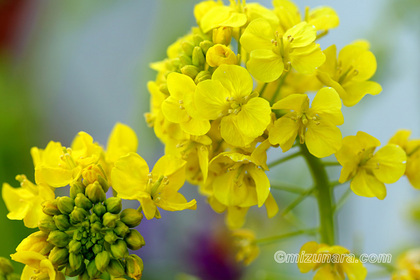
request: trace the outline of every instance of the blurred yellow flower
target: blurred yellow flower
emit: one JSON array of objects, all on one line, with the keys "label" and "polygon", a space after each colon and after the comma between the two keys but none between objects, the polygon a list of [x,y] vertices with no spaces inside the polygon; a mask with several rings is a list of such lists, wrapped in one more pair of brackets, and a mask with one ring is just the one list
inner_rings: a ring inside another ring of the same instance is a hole
[{"label": "blurred yellow flower", "polygon": [[238,251],[236,255],[236,259],[239,263],[239,261],[243,261],[245,265],[248,265],[254,261],[258,256],[260,252],[260,249],[256,242],[256,238],[254,232],[250,230],[244,229],[239,229],[232,232],[232,236],[234,240],[234,244]]},{"label": "blurred yellow flower", "polygon": [[397,270],[392,276],[392,280],[415,280],[420,279],[420,249],[413,249],[406,252],[398,257]]}]

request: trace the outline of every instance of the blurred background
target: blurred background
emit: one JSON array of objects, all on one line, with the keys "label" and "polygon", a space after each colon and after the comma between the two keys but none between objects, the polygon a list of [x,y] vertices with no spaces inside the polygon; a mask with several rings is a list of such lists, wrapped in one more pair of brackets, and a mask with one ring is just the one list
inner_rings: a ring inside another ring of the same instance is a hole
[{"label": "blurred background", "polygon": [[[0,183],[7,182],[16,187],[15,174],[26,174],[33,180],[33,169],[29,151],[32,146],[45,147],[49,140],[59,141],[68,147],[76,133],[83,130],[91,134],[96,141],[105,145],[109,133],[116,122],[123,122],[134,128],[140,139],[139,153],[152,165],[163,152],[163,147],[145,123],[143,114],[148,111],[149,99],[146,83],[156,75],[149,67],[149,63],[166,58],[166,48],[194,25],[193,8],[198,1],[186,0],[130,0],[122,1],[100,0],[0,0]],[[305,6],[329,5],[335,9],[340,17],[340,26],[320,41],[323,49],[334,43],[339,49],[357,39],[363,38],[369,40],[378,60],[378,71],[374,79],[382,84],[383,92],[377,97],[368,96],[356,106],[342,109],[347,122],[341,127],[344,136],[353,135],[361,129],[376,137],[384,144],[400,128],[412,129],[413,137],[420,138],[420,31],[420,2],[416,0],[363,0],[345,1],[323,0],[295,0],[302,12]],[[198,199],[198,211],[163,213],[162,220],[143,221],[139,229],[147,243],[138,253],[145,263],[144,279],[190,279],[189,274],[205,279],[310,279],[309,275],[299,275],[296,265],[276,264],[272,256],[278,249],[294,254],[311,237],[301,237],[262,246],[259,259],[248,267],[236,264],[222,215],[215,214],[192,186],[186,185],[182,191],[189,199]],[[420,223],[412,212],[419,203],[420,196],[403,177],[398,183],[388,186],[388,196],[384,201],[352,196],[338,215],[340,245],[360,253],[394,253],[394,259],[402,250],[420,245],[418,238]],[[316,200],[309,198],[292,212],[282,218],[267,219],[261,208],[250,211],[246,227],[256,229],[258,239],[292,231],[301,226],[309,227],[317,225]],[[8,256],[31,230],[26,229],[21,221],[9,221],[4,203],[0,198],[0,256]],[[270,171],[270,178],[306,187],[311,185],[304,163],[297,158],[286,166],[279,166]],[[291,194],[272,190],[282,211],[295,197]],[[338,179],[339,169],[331,168],[331,176]],[[281,154],[271,151],[268,159],[273,160]],[[368,266],[369,271],[379,270],[376,279],[380,279],[380,268]],[[257,1],[270,8],[272,1]],[[337,193],[338,198],[349,186],[344,186]]]}]

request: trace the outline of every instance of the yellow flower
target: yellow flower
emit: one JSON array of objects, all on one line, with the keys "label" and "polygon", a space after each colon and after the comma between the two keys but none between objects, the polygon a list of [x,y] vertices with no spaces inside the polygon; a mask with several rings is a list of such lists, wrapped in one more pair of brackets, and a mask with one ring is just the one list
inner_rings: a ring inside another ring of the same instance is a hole
[{"label": "yellow flower", "polygon": [[206,60],[208,64],[212,67],[216,67],[221,65],[224,64],[237,64],[237,58],[235,54],[230,48],[220,44],[216,44],[207,51],[206,56]]},{"label": "yellow flower", "polygon": [[137,151],[138,144],[138,140],[136,135],[133,129],[126,125],[121,123],[117,123],[114,127],[108,139],[106,155],[106,161],[112,165],[116,161],[122,156],[128,153]]},{"label": "yellow flower", "polygon": [[248,265],[254,261],[258,257],[260,250],[257,244],[254,232],[250,230],[243,229],[239,229],[232,232],[232,236],[234,240],[235,247],[239,248],[236,257],[236,261],[243,261],[245,265]]},{"label": "yellow flower", "polygon": [[279,78],[282,74],[284,70],[289,71],[291,66],[297,71],[304,74],[309,74],[314,72],[316,68],[323,64],[325,60],[325,56],[321,50],[319,45],[314,42],[316,38],[316,31],[315,27],[305,22],[302,22],[292,27],[283,33],[278,26],[275,30],[267,20],[260,18],[251,22],[245,30],[241,37],[240,41],[244,49],[250,53],[250,58],[247,63],[247,67],[250,73],[258,80],[264,82],[271,82]]},{"label": "yellow flower", "polygon": [[224,65],[218,67],[213,74],[212,79],[199,83],[194,97],[194,101],[197,111],[197,117],[206,120],[215,120],[221,118],[220,131],[222,138],[229,144],[235,146],[245,146],[251,143],[257,137],[262,135],[270,121],[271,110],[268,101],[259,97],[257,93],[252,93],[253,86],[253,82],[251,77],[244,67],[233,65]]},{"label": "yellow flower", "polygon": [[386,145],[374,153],[376,147],[380,146],[380,141],[366,133],[359,131],[356,136],[348,136],[344,138],[342,148],[336,153],[336,157],[339,163],[343,166],[339,180],[340,184],[352,179],[350,186],[354,193],[360,196],[371,197],[376,197],[381,200],[386,197],[386,188],[384,183],[390,184],[395,182],[404,174],[406,167],[406,155],[403,149],[396,145],[390,144]]},{"label": "yellow flower", "polygon": [[275,122],[269,133],[269,140],[272,145],[279,144],[284,152],[288,151],[292,146],[298,134],[299,135],[301,144],[305,143],[310,153],[317,157],[326,157],[336,152],[341,146],[342,135],[337,125],[343,124],[344,120],[341,111],[341,102],[339,97],[335,90],[331,88],[322,88],[316,95],[312,103],[311,109],[309,106],[309,97],[305,94],[293,94],[288,96],[274,104],[272,109],[278,109],[287,110],[286,114],[277,120]]},{"label": "yellow flower", "polygon": [[339,94],[345,106],[353,106],[359,102],[366,94],[377,95],[383,90],[378,83],[371,81],[367,81],[375,74],[377,66],[376,59],[373,53],[369,51],[369,43],[361,41],[346,46],[340,51],[337,59],[336,54],[336,46],[333,45],[323,51],[327,58],[325,64],[320,67],[317,75],[319,80],[326,85],[334,88]]},{"label": "yellow flower", "polygon": [[420,249],[412,249],[399,256],[398,261],[398,270],[393,274],[392,279],[393,280],[413,280],[420,279]]},{"label": "yellow flower", "polygon": [[337,27],[339,24],[339,18],[335,11],[330,7],[322,6],[311,9],[307,9],[304,19],[302,19],[298,8],[292,1],[286,0],[273,0],[274,11],[279,19],[281,28],[280,31],[283,31],[283,33],[288,29],[298,24],[303,20],[307,22],[311,25],[315,26],[316,30],[321,31],[326,31],[333,28]]},{"label": "yellow flower", "polygon": [[137,153],[130,153],[120,158],[116,163],[111,174],[112,177],[113,187],[117,192],[119,197],[130,200],[138,200],[141,204],[144,214],[147,219],[151,219],[154,217],[161,218],[157,207],[169,211],[179,211],[187,209],[196,209],[196,201],[194,200],[187,202],[184,196],[177,191],[183,186],[185,179],[185,161],[169,155],[166,155],[159,159],[155,165],[152,172],[149,173],[149,168],[146,162]]},{"label": "yellow flower", "polygon": [[210,123],[206,120],[199,120],[191,116],[196,115],[195,109],[192,103],[192,99],[196,89],[196,86],[193,80],[188,76],[174,72],[169,74],[167,81],[168,89],[171,95],[162,102],[162,111],[164,115],[169,121],[180,125],[181,129],[185,132],[192,135],[203,135],[207,133],[210,128]]},{"label": "yellow flower", "polygon": [[[301,273],[306,273],[312,270],[317,271],[313,279],[316,280],[341,280],[345,279],[345,275],[347,275],[348,279],[355,280],[364,280],[367,274],[367,270],[360,261],[356,258],[345,248],[337,245],[331,246],[324,244],[319,244],[316,242],[312,241],[303,245],[300,251],[299,258],[298,267]],[[307,263],[305,256],[311,256]]]},{"label": "yellow flower", "polygon": [[416,188],[416,189],[420,189],[420,171],[419,173],[420,167],[420,139],[409,140],[410,134],[411,136],[411,131],[407,130],[400,130],[390,139],[389,143],[398,145],[403,148],[407,155],[407,161],[405,174],[409,180],[412,186]]},{"label": "yellow flower", "polygon": [[7,208],[9,211],[8,218],[12,220],[23,220],[26,227],[30,228],[34,228],[38,226],[38,223],[45,215],[42,210],[41,204],[46,200],[51,200],[55,198],[54,193],[50,187],[44,184],[36,185],[28,180],[25,175],[19,175],[15,177],[20,183],[21,188],[14,188],[4,182],[2,189],[2,196]]},{"label": "yellow flower", "polygon": [[36,252],[29,251],[27,252],[17,252],[10,257],[15,261],[20,262],[26,265],[22,273],[21,279],[43,279],[58,280],[65,279],[61,273],[62,272],[57,272],[50,260],[47,257]]}]

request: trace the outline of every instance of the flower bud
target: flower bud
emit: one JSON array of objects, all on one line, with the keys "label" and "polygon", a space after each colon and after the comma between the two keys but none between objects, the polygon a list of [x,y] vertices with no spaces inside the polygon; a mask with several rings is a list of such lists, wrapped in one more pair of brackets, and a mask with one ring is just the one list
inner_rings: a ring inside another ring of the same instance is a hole
[{"label": "flower bud", "polygon": [[63,231],[67,230],[70,226],[70,224],[69,219],[67,215],[57,215],[53,217],[53,219],[57,228],[62,231]]},{"label": "flower bud", "polygon": [[85,187],[82,183],[78,181],[73,181],[75,182],[70,183],[70,197],[73,199],[75,199],[78,194],[81,193],[83,194],[85,191]]},{"label": "flower bud", "polygon": [[13,273],[14,270],[11,261],[3,257],[0,257],[0,275],[7,275],[11,273]]},{"label": "flower bud", "polygon": [[98,217],[102,217],[106,212],[106,209],[104,205],[100,204],[96,204],[93,208],[92,210]]},{"label": "flower bud", "polygon": [[122,205],[121,198],[117,197],[111,197],[107,199],[106,200],[104,204],[106,206],[107,212],[114,213],[112,214],[117,214],[121,212],[122,208]]},{"label": "flower bud", "polygon": [[87,187],[85,192],[87,196],[92,202],[96,204],[96,203],[104,201],[106,199],[106,195],[102,187],[99,182],[95,181],[93,184],[89,184]]},{"label": "flower bud", "polygon": [[100,244],[95,244],[92,249],[92,250],[95,255],[98,254],[103,251],[103,246],[99,245]]},{"label": "flower bud", "polygon": [[53,265],[57,265],[58,266],[67,263],[69,256],[69,251],[65,248],[54,247],[54,249],[52,249],[48,257],[50,261],[51,261]]},{"label": "flower bud", "polygon": [[169,91],[166,83],[159,85],[159,91],[160,91],[165,94],[168,95],[169,95]]},{"label": "flower bud", "polygon": [[143,262],[141,258],[136,255],[133,254],[126,258],[126,275],[135,280],[140,280],[142,275],[143,267]]},{"label": "flower bud", "polygon": [[69,256],[69,264],[71,269],[76,270],[80,269],[81,265],[82,267],[83,259],[83,255],[81,254],[70,253]]},{"label": "flower bud", "polygon": [[83,236],[82,235],[82,229],[78,229],[80,230],[76,230],[73,234],[73,240],[81,241],[79,240],[81,240]]},{"label": "flower bud", "polygon": [[[77,270],[71,268],[69,263],[66,267],[65,274],[68,276],[73,277],[77,276],[81,274],[85,271],[86,267],[84,262],[82,262],[80,266]],[[58,280],[57,278],[56,280]]]},{"label": "flower bud", "polygon": [[120,277],[124,275],[125,273],[124,267],[123,266],[119,260],[111,259],[109,264],[107,270],[108,273],[115,277]]},{"label": "flower bud", "polygon": [[185,54],[183,54],[179,56],[180,63],[180,67],[186,66],[187,65],[191,65],[192,63],[192,59],[188,56]]},{"label": "flower bud", "polygon": [[44,232],[48,232],[52,231],[57,230],[56,224],[55,223],[53,217],[49,216],[47,216],[43,218],[43,219],[39,221],[38,226],[39,229]]},{"label": "flower bud", "polygon": [[98,177],[98,181],[102,187],[105,193],[109,190],[109,186],[108,182],[103,176],[99,175]]},{"label": "flower bud", "polygon": [[126,224],[121,221],[117,221],[115,226],[114,231],[119,237],[124,237],[128,232],[129,234],[130,229],[129,228]]},{"label": "flower bud", "polygon": [[207,53],[208,49],[214,45],[214,43],[208,40],[205,40],[201,42],[200,43],[199,45],[205,55]]},{"label": "flower bud", "polygon": [[230,44],[232,36],[232,28],[230,27],[220,27],[213,29],[213,37],[212,39],[215,44],[221,44],[226,45],[226,46]]},{"label": "flower bud", "polygon": [[72,224],[76,224],[81,222],[85,220],[85,218],[88,214],[88,212],[82,208],[76,206],[72,212],[70,214],[70,220]]},{"label": "flower bud", "polygon": [[211,73],[208,71],[203,71],[199,72],[194,80],[197,85],[199,83],[206,80],[211,79]]},{"label": "flower bud", "polygon": [[118,220],[118,215],[107,212],[103,215],[103,225],[110,228],[114,228],[116,224],[117,218]]},{"label": "flower bud", "polygon": [[68,235],[64,232],[57,230],[53,231],[51,231],[48,236],[47,241],[52,244],[58,247],[63,247],[67,246],[70,240],[69,235]]},{"label": "flower bud", "polygon": [[97,278],[100,274],[96,266],[96,262],[94,258],[93,260],[91,260],[87,266],[87,270],[88,274],[91,278],[89,279],[92,279]]},{"label": "flower bud", "polygon": [[186,65],[180,69],[182,73],[183,74],[188,76],[192,78],[193,80],[196,77],[200,70],[196,66],[192,65]]},{"label": "flower bud", "polygon": [[125,236],[124,240],[126,241],[128,248],[129,248],[133,250],[137,250],[144,246],[145,245],[145,241],[141,234],[136,230],[135,229],[131,229],[129,233]]},{"label": "flower bud", "polygon": [[76,254],[80,253],[82,248],[82,243],[81,245],[80,241],[75,240],[71,240],[69,244],[69,251],[70,253],[74,253]]},{"label": "flower bud", "polygon": [[139,225],[143,217],[143,214],[136,210],[131,208],[127,208],[120,213],[120,220],[124,223],[130,228],[135,227]]},{"label": "flower bud", "polygon": [[74,200],[69,197],[64,196],[62,197],[57,197],[57,206],[61,213],[64,214],[69,214],[73,211],[74,205]]},{"label": "flower bud", "polygon": [[[10,280],[20,280],[21,278],[21,276],[20,275],[16,273],[11,273],[13,274],[8,274],[5,279]],[[58,279],[56,278],[56,280],[60,280]]]},{"label": "flower bud", "polygon": [[78,280],[90,280],[92,279],[89,275],[87,271],[86,270],[83,274],[79,275]]},{"label": "flower bud", "polygon": [[193,37],[193,41],[196,47],[197,46],[201,43],[200,42],[204,40],[203,37],[197,34],[194,34]]},{"label": "flower bud", "polygon": [[107,251],[103,251],[96,255],[95,260],[96,267],[99,271],[103,272],[107,267],[109,263],[110,259],[110,255]]},{"label": "flower bud", "polygon": [[42,209],[44,213],[51,216],[61,214],[61,213],[57,206],[57,200],[47,200],[42,203]]},{"label": "flower bud", "polygon": [[83,180],[88,182],[88,184],[92,184],[97,181],[99,176],[105,177],[103,176],[105,176],[102,169],[97,164],[93,164],[83,169],[82,174]]},{"label": "flower bud", "polygon": [[237,64],[237,58],[235,54],[230,48],[220,44],[217,44],[210,48],[207,53],[206,60],[208,64],[212,67],[217,67],[223,64]]},{"label": "flower bud", "polygon": [[91,232],[93,233],[97,233],[101,232],[102,226],[101,222],[99,221],[97,221],[91,224]]},{"label": "flower bud", "polygon": [[192,64],[197,67],[204,64],[205,60],[205,58],[202,49],[200,47],[196,46],[193,51],[192,56]]},{"label": "flower bud", "polygon": [[75,199],[75,205],[80,208],[82,208],[86,210],[90,210],[92,207],[93,206],[91,201],[83,194],[85,193],[78,193]]},{"label": "flower bud", "polygon": [[181,44],[181,47],[183,51],[184,51],[187,56],[191,56],[194,48],[194,46],[191,42],[187,41],[183,41]]},{"label": "flower bud", "polygon": [[128,255],[128,251],[126,242],[120,239],[119,240],[110,246],[111,252],[114,258],[118,259],[122,259],[124,258]]},{"label": "flower bud", "polygon": [[118,238],[114,232],[110,230],[109,230],[105,233],[104,238],[104,240],[109,243],[111,244],[115,242]]}]

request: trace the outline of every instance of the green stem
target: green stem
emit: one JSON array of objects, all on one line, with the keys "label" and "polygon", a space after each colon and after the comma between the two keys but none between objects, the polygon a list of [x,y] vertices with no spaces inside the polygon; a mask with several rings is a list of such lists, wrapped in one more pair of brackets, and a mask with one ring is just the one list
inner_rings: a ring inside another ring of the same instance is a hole
[{"label": "green stem", "polygon": [[342,196],[334,206],[333,209],[335,213],[339,211],[348,199],[350,196],[352,192],[351,188],[348,188]]},{"label": "green stem", "polygon": [[321,163],[325,166],[341,166],[341,164],[339,162],[335,161],[324,161]]},{"label": "green stem", "polygon": [[280,164],[296,157],[302,154],[300,153],[302,152],[298,151],[283,158],[281,158],[269,164],[268,163],[268,168],[271,169],[271,168]]},{"label": "green stem", "polygon": [[320,224],[321,242],[330,245],[335,245],[335,240],[334,213],[332,203],[332,195],[328,176],[325,167],[320,159],[314,156],[310,153],[305,145],[301,145],[301,150],[310,170],[314,183],[315,187],[317,190],[317,197],[319,212],[320,220]]},{"label": "green stem", "polygon": [[259,239],[255,242],[260,245],[264,245],[280,241],[288,238],[305,234],[309,234],[312,235],[317,233],[319,229],[316,228],[312,229],[300,230],[293,232],[289,233],[271,237]]},{"label": "green stem", "polygon": [[306,190],[296,186],[282,183],[281,182],[271,181],[270,184],[270,188],[282,191],[284,191],[297,194],[302,194],[306,192]]},{"label": "green stem", "polygon": [[282,211],[282,216],[286,215],[288,213],[301,203],[305,198],[309,196],[316,190],[315,188],[311,188],[303,193],[298,197],[291,203]]},{"label": "green stem", "polygon": [[277,97],[280,92],[280,90],[283,84],[285,79],[289,72],[285,72],[287,71],[283,72],[279,79],[279,82],[277,88],[270,101],[270,105],[273,105],[277,98]]},{"label": "green stem", "polygon": [[268,83],[265,83],[262,87],[259,94],[260,97],[263,97],[264,93],[265,89],[266,90]]}]

